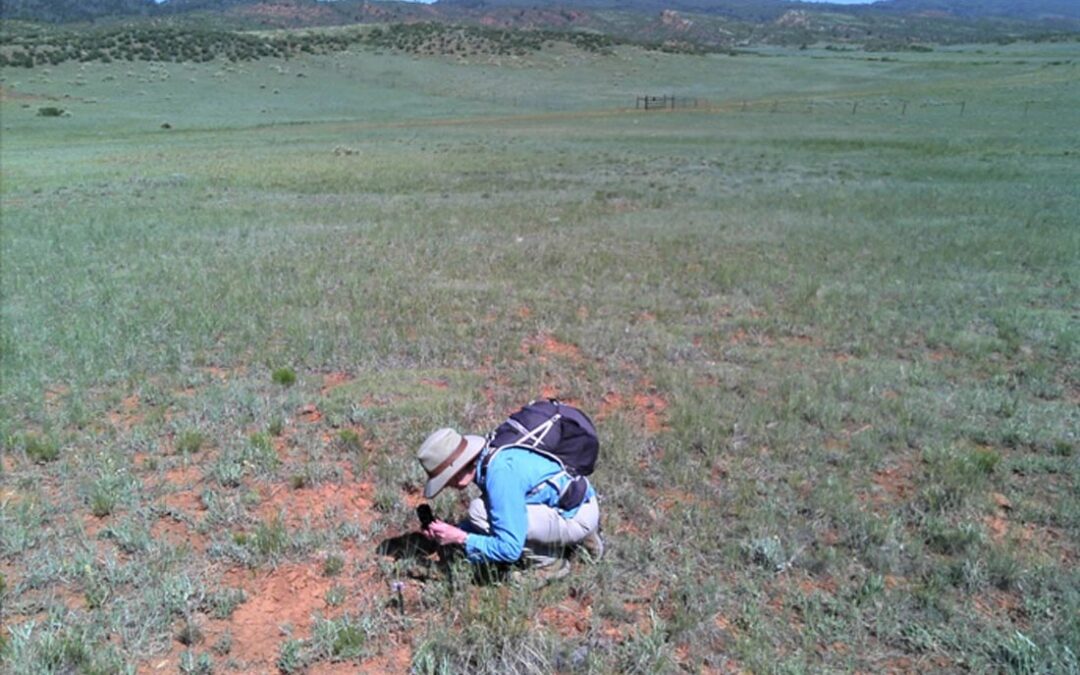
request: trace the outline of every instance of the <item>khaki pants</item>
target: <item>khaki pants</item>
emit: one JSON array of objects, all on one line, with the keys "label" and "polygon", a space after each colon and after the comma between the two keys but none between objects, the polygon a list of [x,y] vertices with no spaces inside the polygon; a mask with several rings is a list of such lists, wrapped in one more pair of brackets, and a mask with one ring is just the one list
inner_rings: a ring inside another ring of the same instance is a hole
[{"label": "khaki pants", "polygon": [[[599,527],[599,509],[596,496],[582,504],[573,518],[564,518],[557,509],[541,504],[527,504],[528,527],[523,557],[534,565],[544,565],[549,564],[562,555],[565,548],[580,542]],[[468,529],[483,534],[490,534],[490,526],[485,504],[480,497],[471,501],[468,512]]]}]

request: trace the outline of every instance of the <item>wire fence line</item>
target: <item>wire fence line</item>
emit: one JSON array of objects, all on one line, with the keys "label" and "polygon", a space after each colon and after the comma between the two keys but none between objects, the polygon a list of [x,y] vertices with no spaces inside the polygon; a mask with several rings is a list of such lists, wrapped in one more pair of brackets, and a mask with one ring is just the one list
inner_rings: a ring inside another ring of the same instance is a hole
[{"label": "wire fence line", "polygon": [[900,116],[914,115],[923,112],[943,112],[962,116],[990,109],[996,111],[1013,110],[1019,115],[1025,117],[1044,108],[1052,107],[1055,102],[1046,100],[1019,100],[1005,104],[988,104],[984,102],[975,105],[965,99],[953,100],[927,99],[919,100],[903,98],[894,99],[864,98],[809,99],[799,98],[763,99],[748,99],[720,102],[714,102],[704,98],[665,96],[648,97],[638,96],[635,102],[634,110],[661,111],[694,108],[710,111],[725,112],[808,114],[843,114],[854,115],[895,113]]},{"label": "wire fence line", "polygon": [[672,94],[659,96],[651,95],[640,95],[636,97],[635,109],[654,110],[662,110],[666,109],[670,110],[682,108],[697,108],[703,101],[696,97],[678,97]]}]

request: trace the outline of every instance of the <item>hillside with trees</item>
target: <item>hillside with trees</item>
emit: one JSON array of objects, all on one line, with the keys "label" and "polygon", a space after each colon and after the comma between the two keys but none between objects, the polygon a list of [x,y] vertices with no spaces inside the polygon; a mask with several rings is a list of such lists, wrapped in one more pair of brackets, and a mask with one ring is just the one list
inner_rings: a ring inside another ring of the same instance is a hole
[{"label": "hillside with trees", "polygon": [[[560,40],[582,45],[608,40],[673,51],[728,51],[754,45],[838,45],[880,50],[916,48],[942,44],[1072,39],[1080,32],[1080,8],[1068,0],[1036,0],[1021,5],[1004,0],[890,0],[859,6],[765,0],[576,0],[572,3],[538,3],[534,0],[441,0],[434,4],[356,0],[168,0],[157,5],[153,0],[4,0],[0,44],[0,63],[28,66],[72,60],[203,60],[220,57],[237,60],[343,48],[339,42],[366,41],[373,33],[328,37],[269,38],[229,32],[360,25],[401,26],[425,25],[423,29],[392,28],[407,50],[436,54],[447,50],[497,54],[549,40],[547,33],[560,34]],[[429,40],[419,34],[464,36]],[[509,40],[504,32],[523,33]]]}]

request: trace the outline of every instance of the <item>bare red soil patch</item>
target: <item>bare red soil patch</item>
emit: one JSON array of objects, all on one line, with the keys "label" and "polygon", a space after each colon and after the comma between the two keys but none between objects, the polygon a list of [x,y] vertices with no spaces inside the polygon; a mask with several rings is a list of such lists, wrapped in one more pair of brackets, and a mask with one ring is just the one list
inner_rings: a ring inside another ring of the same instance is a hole
[{"label": "bare red soil patch", "polygon": [[625,402],[624,397],[619,393],[614,391],[610,391],[601,398],[600,407],[597,416],[597,420],[603,420],[615,412],[625,407]]},{"label": "bare red soil patch", "polygon": [[809,595],[815,592],[830,595],[834,594],[838,591],[838,586],[835,580],[831,576],[827,576],[823,578],[811,577],[805,577],[798,580],[797,585],[802,593]]},{"label": "bare red soil patch", "polygon": [[113,427],[126,431],[131,429],[135,425],[142,421],[143,415],[139,412],[140,402],[139,396],[133,394],[123,399],[119,407],[115,410],[109,412],[108,416],[109,420]]},{"label": "bare red soil patch", "polygon": [[315,405],[310,403],[302,405],[298,410],[297,415],[298,421],[306,423],[316,423],[322,419],[322,414]]},{"label": "bare red soil patch", "polygon": [[666,410],[669,404],[662,396],[655,392],[644,392],[627,395],[612,391],[602,397],[597,419],[602,420],[620,411],[630,413],[632,418],[639,420],[647,433],[655,434],[667,429]]},{"label": "bare red soil patch", "polygon": [[915,465],[910,461],[904,460],[893,466],[880,470],[873,475],[872,480],[874,487],[869,495],[869,499],[875,506],[885,506],[898,503],[907,500],[914,494],[915,488],[913,479],[916,469]]},{"label": "bare red soil patch", "polygon": [[812,346],[817,346],[821,343],[812,336],[808,335],[797,335],[780,338],[780,342],[786,346],[801,346],[805,347]]},{"label": "bare red soil patch", "polygon": [[[16,505],[20,503],[23,498],[21,494],[12,488],[3,487],[5,488],[0,488],[0,504],[9,504]],[[8,468],[5,464],[4,468],[6,473]]]},{"label": "bare red soil patch", "polygon": [[542,362],[546,362],[549,358],[557,358],[576,362],[581,361],[583,357],[579,348],[572,344],[560,341],[548,333],[541,333],[522,341],[520,352],[526,356],[534,356]]},{"label": "bare red soil patch", "polygon": [[[268,571],[235,568],[226,572],[223,579],[223,587],[244,589],[246,599],[227,620],[217,620],[204,617],[198,621],[204,637],[202,644],[208,646],[227,633],[231,636],[230,659],[238,664],[238,672],[253,673],[277,672],[275,662],[285,639],[309,637],[316,614],[328,615],[325,594],[335,583],[335,579],[322,576],[320,563],[311,561],[284,565]],[[176,672],[180,654],[186,647],[174,641],[168,655],[154,658],[139,667],[138,673]]]},{"label": "bare red soil patch", "polygon": [[727,342],[731,345],[741,345],[748,344],[754,346],[768,347],[774,344],[773,339],[759,330],[753,329],[749,331],[741,327],[736,329],[729,337]]},{"label": "bare red soil patch", "polygon": [[323,377],[323,384],[321,388],[320,393],[324,395],[333,389],[351,381],[352,378],[349,374],[341,371],[325,374]]},{"label": "bare red soil patch", "polygon": [[667,406],[667,401],[657,394],[644,394],[640,393],[634,395],[633,400],[634,408],[638,414],[643,415],[645,429],[650,433],[658,433],[666,428],[666,417],[665,413]]},{"label": "bare red soil patch", "polygon": [[654,601],[660,585],[655,582],[650,582],[639,595],[623,602],[624,621],[608,621],[600,630],[601,636],[619,644],[636,635],[648,635],[652,632],[653,624],[652,617],[654,613],[663,616],[671,616],[670,608],[660,607],[655,606]]},{"label": "bare red soil patch", "polygon": [[108,517],[98,517],[88,513],[81,514],[83,526],[86,536],[90,539],[96,539],[101,530],[107,525]]},{"label": "bare red soil patch", "polygon": [[322,520],[324,513],[329,509],[337,512],[337,518],[345,518],[355,520],[365,527],[369,526],[373,518],[374,511],[370,497],[372,488],[368,483],[349,483],[343,484],[328,483],[309,488],[292,489],[284,485],[277,485],[256,509],[256,516],[266,521],[283,513],[286,526],[295,528],[302,525],[305,521],[314,523]]},{"label": "bare red soil patch", "polygon": [[162,485],[176,488],[174,492],[165,495],[160,499],[168,509],[186,514],[193,514],[204,509],[196,486],[203,481],[202,469],[194,465],[173,468],[166,472]]},{"label": "bare red soil patch", "polygon": [[[47,389],[44,393],[44,401],[46,408],[53,408],[59,403],[61,398],[62,398],[70,393],[70,388],[64,385],[57,385]],[[3,92],[2,87],[0,87],[0,92]]]},{"label": "bare red soil patch", "polygon": [[1016,593],[990,588],[972,596],[976,609],[985,616],[992,617],[1008,614],[1010,615],[1020,609],[1022,604],[1019,597]]},{"label": "bare red soil patch", "polygon": [[932,362],[939,363],[953,358],[955,354],[952,350],[945,348],[941,349],[931,350],[928,354],[928,359]]},{"label": "bare red soil patch", "polygon": [[260,572],[249,578],[246,570],[236,573],[232,586],[244,588],[248,599],[236,609],[229,624],[233,637],[233,656],[251,664],[269,664],[275,659],[284,640],[283,628],[290,628],[294,635],[305,635],[309,633],[314,613],[326,611],[325,594],[334,583],[333,579],[322,576],[318,563],[309,562],[282,566],[268,572]]},{"label": "bare red soil patch", "polygon": [[166,471],[164,477],[165,483],[176,486],[187,487],[193,486],[202,480],[202,468],[195,464],[189,464],[172,468]]},{"label": "bare red soil patch", "polygon": [[198,369],[199,371],[209,375],[215,379],[226,380],[230,378],[230,371],[224,368],[215,366],[205,366]]},{"label": "bare red soil patch", "polygon": [[174,546],[189,545],[191,549],[200,554],[205,553],[207,546],[206,537],[191,529],[183,522],[170,518],[161,518],[152,525],[150,532],[154,540],[164,541]]},{"label": "bare red soil patch", "polygon": [[545,626],[553,629],[564,638],[582,635],[588,632],[592,611],[591,603],[586,603],[577,598],[569,598],[557,604],[544,607],[536,616],[535,622],[538,627]]}]

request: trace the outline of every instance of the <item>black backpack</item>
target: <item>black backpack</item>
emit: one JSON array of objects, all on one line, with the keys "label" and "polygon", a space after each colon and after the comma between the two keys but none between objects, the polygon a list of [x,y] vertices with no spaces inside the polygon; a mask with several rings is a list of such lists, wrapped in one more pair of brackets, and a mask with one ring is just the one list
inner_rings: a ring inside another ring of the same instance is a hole
[{"label": "black backpack", "polygon": [[539,399],[533,401],[514,413],[488,435],[487,452],[482,461],[481,470],[486,473],[487,466],[498,452],[507,447],[523,447],[556,461],[571,479],[560,493],[559,507],[567,510],[580,506],[588,489],[587,477],[593,473],[599,452],[599,441],[594,425],[588,416],[577,408],[553,399]]}]

